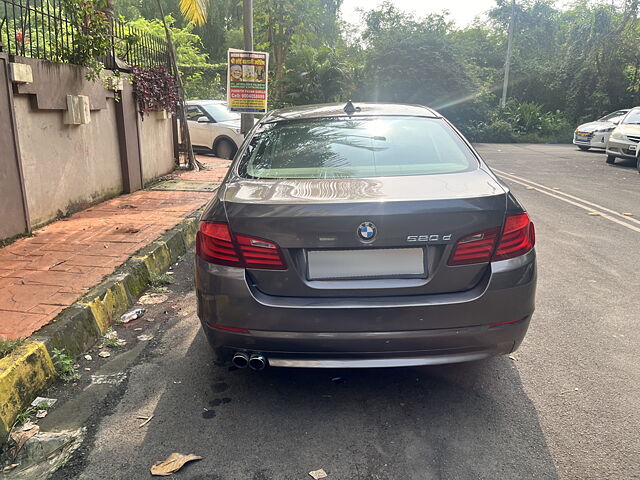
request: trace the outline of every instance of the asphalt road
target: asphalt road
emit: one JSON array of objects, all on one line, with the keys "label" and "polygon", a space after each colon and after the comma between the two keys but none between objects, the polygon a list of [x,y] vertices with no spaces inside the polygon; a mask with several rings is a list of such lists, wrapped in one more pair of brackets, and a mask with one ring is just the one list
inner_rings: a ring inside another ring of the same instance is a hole
[{"label": "asphalt road", "polygon": [[[529,333],[518,353],[482,362],[438,367],[357,371],[315,371],[272,369],[260,373],[214,366],[195,314],[190,254],[174,268],[176,281],[165,302],[151,307],[138,327],[155,337],[148,343],[137,340],[132,328],[117,327],[129,343],[109,360],[92,360],[91,369],[101,371],[112,362],[127,376],[100,400],[86,393],[92,389],[82,384],[60,388],[56,394],[68,401],[50,415],[50,429],[76,412],[89,411],[85,441],[54,479],[148,479],[150,465],[174,452],[195,453],[205,458],[181,469],[175,479],[304,479],[311,470],[323,468],[331,479],[389,479],[640,478],[640,332],[640,177],[630,162],[608,167],[602,153],[576,151],[572,146],[480,145],[478,149],[493,168],[500,172],[532,216],[537,231],[539,262],[537,309]],[[141,428],[141,417],[154,417]]]}]

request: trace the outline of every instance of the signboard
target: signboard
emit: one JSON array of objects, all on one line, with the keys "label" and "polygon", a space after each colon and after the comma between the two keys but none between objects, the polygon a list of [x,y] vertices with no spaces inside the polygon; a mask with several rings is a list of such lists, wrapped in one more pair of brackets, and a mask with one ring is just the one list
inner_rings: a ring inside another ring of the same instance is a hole
[{"label": "signboard", "polygon": [[268,68],[268,53],[264,52],[248,51],[229,49],[228,54],[227,90],[229,111],[247,113],[267,113]]}]

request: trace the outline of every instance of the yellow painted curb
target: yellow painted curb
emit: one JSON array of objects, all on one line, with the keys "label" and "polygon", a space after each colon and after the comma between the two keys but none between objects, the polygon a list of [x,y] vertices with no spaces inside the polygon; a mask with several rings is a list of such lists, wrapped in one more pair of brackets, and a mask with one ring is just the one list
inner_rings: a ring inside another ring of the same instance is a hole
[{"label": "yellow painted curb", "polygon": [[32,341],[18,348],[5,358],[0,359],[0,432],[6,437],[18,413],[30,403],[38,394],[44,390],[55,377],[55,367],[43,342]]},{"label": "yellow painted curb", "polygon": [[81,305],[85,305],[90,308],[96,323],[103,335],[115,321],[117,317],[125,311],[129,306],[129,298],[123,282],[117,281],[100,297],[96,297],[87,302],[77,302]]},{"label": "yellow painted curb", "polygon": [[159,241],[155,243],[160,247],[155,249],[147,255],[132,257],[143,261],[151,275],[157,275],[165,271],[171,263],[171,254],[167,246],[166,242]]}]

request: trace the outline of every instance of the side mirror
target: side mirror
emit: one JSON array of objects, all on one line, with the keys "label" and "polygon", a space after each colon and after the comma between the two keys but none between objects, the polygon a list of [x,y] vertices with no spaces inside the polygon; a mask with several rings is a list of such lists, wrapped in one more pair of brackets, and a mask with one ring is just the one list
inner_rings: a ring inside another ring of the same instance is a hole
[{"label": "side mirror", "polygon": [[197,122],[198,123],[211,123],[209,118],[208,117],[203,115],[203,116],[198,117]]}]

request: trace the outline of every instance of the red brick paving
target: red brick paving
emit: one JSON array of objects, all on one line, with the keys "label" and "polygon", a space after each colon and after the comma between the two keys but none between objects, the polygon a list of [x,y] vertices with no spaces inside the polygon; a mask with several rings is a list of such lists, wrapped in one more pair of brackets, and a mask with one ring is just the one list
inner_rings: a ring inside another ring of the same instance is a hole
[{"label": "red brick paving", "polygon": [[[211,193],[178,191],[140,191],[109,200],[35,231],[33,236],[21,239],[0,250],[0,339],[25,338],[47,324],[118,266],[122,264],[133,254],[156,239],[210,199]],[[171,176],[186,180],[220,182],[226,173],[228,162],[211,157],[198,156],[207,168],[199,172],[177,172]]]}]

